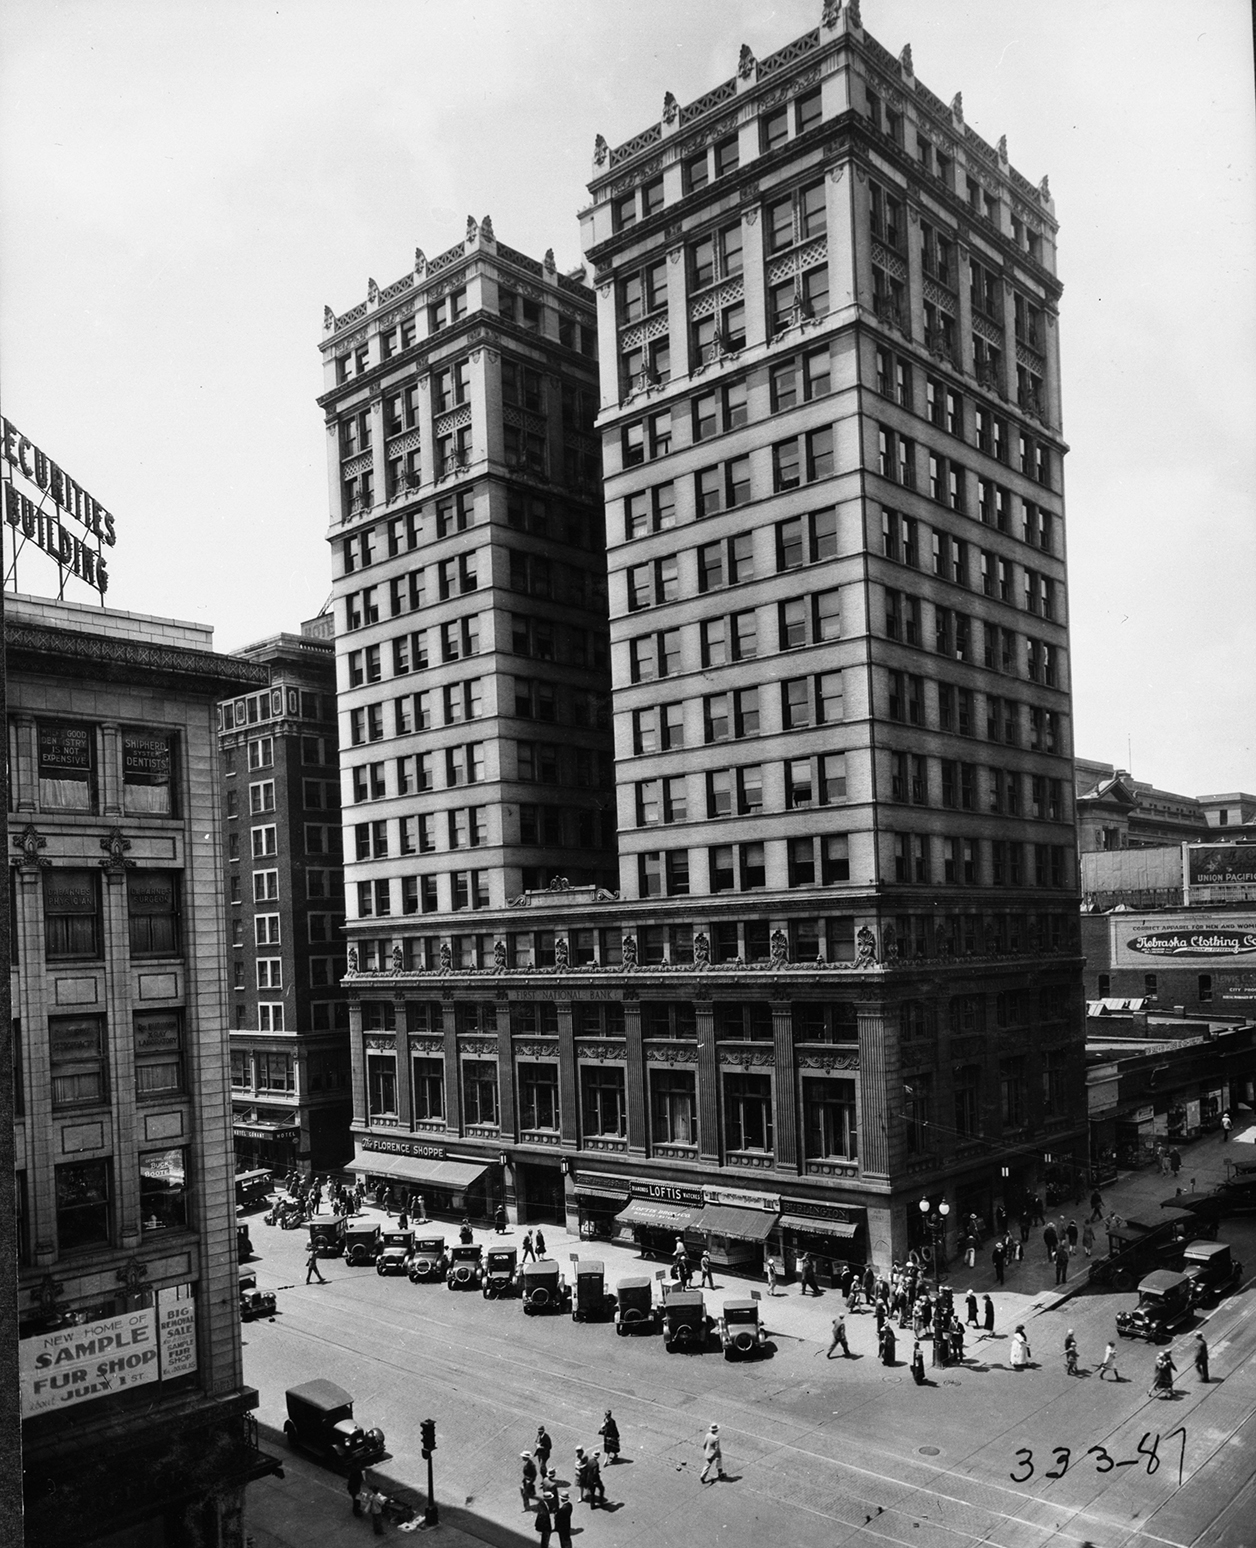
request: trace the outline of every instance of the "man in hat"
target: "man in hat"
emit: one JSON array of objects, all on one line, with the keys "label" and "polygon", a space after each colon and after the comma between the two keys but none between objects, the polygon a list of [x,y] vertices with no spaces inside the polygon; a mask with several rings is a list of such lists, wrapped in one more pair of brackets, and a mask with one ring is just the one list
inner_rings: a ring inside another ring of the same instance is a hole
[{"label": "man in hat", "polygon": [[558,1507],[553,1514],[553,1519],[558,1538],[559,1548],[572,1548],[571,1525],[573,1508],[569,1492],[562,1491]]},{"label": "man in hat", "polygon": [[712,1424],[703,1440],[704,1465],[700,1474],[700,1483],[705,1484],[708,1480],[707,1476],[713,1466],[716,1470],[719,1479],[726,1477],[722,1463],[722,1452],[718,1424]]},{"label": "man in hat", "polygon": [[535,1487],[537,1476],[537,1469],[531,1453],[527,1451],[521,1452],[522,1474],[520,1488],[524,1511],[528,1510],[535,1493]]},{"label": "man in hat", "polygon": [[1202,1333],[1197,1332],[1194,1351],[1193,1362],[1201,1383],[1209,1384],[1209,1353],[1207,1343]]}]

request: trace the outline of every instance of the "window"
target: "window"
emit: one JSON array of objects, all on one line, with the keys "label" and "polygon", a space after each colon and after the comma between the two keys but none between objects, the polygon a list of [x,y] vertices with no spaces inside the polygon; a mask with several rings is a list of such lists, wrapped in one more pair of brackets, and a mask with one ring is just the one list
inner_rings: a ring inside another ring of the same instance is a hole
[{"label": "window", "polygon": [[100,872],[53,867],[43,871],[46,957],[49,961],[101,957]]},{"label": "window", "polygon": [[109,1244],[111,1239],[111,1163],[108,1159],[57,1166],[55,1172],[57,1223],[57,1247],[62,1254]]},{"label": "window", "polygon": [[965,1138],[977,1137],[981,1131],[980,1083],[981,1067],[976,1064],[955,1069],[953,1077],[955,1130],[958,1137]]},{"label": "window", "polygon": [[815,850],[814,840],[808,837],[788,839],[788,863],[789,885],[793,887],[815,884],[816,879]]},{"label": "window", "polygon": [[172,801],[173,737],[145,731],[124,729],[121,736],[123,761],[123,807],[127,814],[171,815],[173,808]]},{"label": "window", "polygon": [[1202,974],[1197,977],[1197,998],[1202,1003],[1210,1003],[1213,998],[1213,979],[1211,974]]},{"label": "window", "polygon": [[757,625],[756,616],[753,610],[732,614],[729,621],[733,659],[740,660],[753,659],[757,654]]},{"label": "window", "polygon": [[188,1224],[186,1181],[186,1151],[181,1148],[140,1152],[139,1161],[141,1226],[145,1233],[173,1229],[184,1229]]},{"label": "window", "polygon": [[740,880],[741,890],[756,890],[766,886],[766,872],[764,846],[762,842],[744,843],[740,847]]},{"label": "window", "polygon": [[104,1018],[100,1016],[49,1017],[48,1024],[52,1106],[54,1110],[102,1104],[108,1100],[107,1059]]},{"label": "window", "polygon": [[582,1106],[582,1128],[585,1135],[612,1137],[627,1137],[625,1071],[617,1066],[586,1065],[580,1067]]},{"label": "window", "polygon": [[856,1082],[849,1080],[803,1078],[804,1132],[805,1153],[810,1159],[833,1158],[854,1161],[857,1157]]},{"label": "window", "polygon": [[96,797],[96,739],[94,726],[80,723],[40,721],[37,728],[39,799],[41,809],[90,811],[94,808]]},{"label": "window", "polygon": [[651,1136],[654,1143],[693,1146],[697,1145],[696,1098],[696,1077],[693,1071],[649,1066],[649,1085]]},{"label": "window", "polygon": [[1000,1091],[1002,1122],[1005,1129],[1013,1129],[1023,1127],[1027,1121],[1027,1081],[1025,1056],[1019,1055],[1000,1060]]},{"label": "window", "polygon": [[520,1110],[519,1118],[521,1128],[528,1130],[557,1130],[559,1123],[558,1067],[551,1063],[521,1063],[518,1067]]},{"label": "window", "polygon": [[925,1154],[933,1148],[932,1138],[929,1131],[933,1116],[933,1078],[931,1073],[921,1071],[913,1074],[904,1086],[904,1110],[906,1149],[909,1155]]},{"label": "window", "polygon": [[395,1117],[397,1113],[396,1055],[368,1052],[366,1056],[366,1076],[368,1117]]},{"label": "window", "polygon": [[725,1074],[723,1088],[726,1145],[730,1150],[772,1152],[774,1143],[771,1083],[770,1076]]}]

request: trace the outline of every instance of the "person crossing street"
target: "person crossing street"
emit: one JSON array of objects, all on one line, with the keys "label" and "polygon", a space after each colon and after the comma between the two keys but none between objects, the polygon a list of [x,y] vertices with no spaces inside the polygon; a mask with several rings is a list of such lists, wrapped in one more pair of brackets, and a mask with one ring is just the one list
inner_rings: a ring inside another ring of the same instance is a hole
[{"label": "person crossing street", "polygon": [[825,1358],[831,1358],[835,1349],[840,1347],[845,1358],[851,1358],[851,1353],[848,1343],[844,1316],[839,1313],[832,1321],[832,1338]]},{"label": "person crossing street", "polygon": [[718,1478],[722,1479],[726,1476],[723,1467],[719,1428],[718,1424],[712,1424],[702,1442],[704,1461],[699,1480],[701,1484],[706,1484],[708,1480],[707,1475],[714,1466]]},{"label": "person crossing street", "polygon": [[1101,1381],[1110,1370],[1114,1381],[1120,1383],[1120,1378],[1116,1366],[1116,1343],[1110,1339],[1106,1344],[1103,1357],[1096,1368],[1096,1373]]}]

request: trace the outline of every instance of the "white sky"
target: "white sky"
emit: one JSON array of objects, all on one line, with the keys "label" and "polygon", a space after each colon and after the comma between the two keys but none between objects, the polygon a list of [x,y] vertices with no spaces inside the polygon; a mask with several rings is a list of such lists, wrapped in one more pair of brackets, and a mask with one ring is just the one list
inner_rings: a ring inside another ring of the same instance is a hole
[{"label": "white sky", "polygon": [[[761,57],[817,25],[822,0],[284,0],[0,0],[0,370],[4,412],[118,517],[109,605],[213,623],[222,650],[288,628],[317,611],[330,591],[319,341],[324,303],[341,312],[410,269],[416,244],[432,256],[462,237],[466,214],[491,214],[499,239],[538,257],[552,245],[561,269],[580,263],[578,221],[597,131],[616,145],[658,118],[665,89],[685,103],[733,74],[743,40]],[[967,121],[991,142],[1006,132],[1013,165],[1035,182],[1048,173],[1059,216],[1067,489],[1077,754],[1126,765],[1128,737],[1136,776],[1189,794],[1256,788],[1256,520],[1256,216],[1251,13],[1245,0],[864,0],[864,25],[892,53],[911,40],[917,76],[944,101],[962,89]],[[51,564],[23,557],[22,589],[53,593]]]}]

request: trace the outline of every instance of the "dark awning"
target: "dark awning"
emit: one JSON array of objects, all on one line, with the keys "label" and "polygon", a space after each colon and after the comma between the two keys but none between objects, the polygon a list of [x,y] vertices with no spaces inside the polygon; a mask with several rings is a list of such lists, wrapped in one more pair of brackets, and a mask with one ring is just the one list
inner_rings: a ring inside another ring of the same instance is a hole
[{"label": "dark awning", "polygon": [[827,1220],[783,1214],[779,1219],[782,1227],[814,1235],[828,1236],[839,1239],[852,1239],[860,1228],[857,1223],[845,1221]]},{"label": "dark awning", "polygon": [[702,1212],[700,1223],[701,1229],[708,1234],[720,1235],[752,1242],[761,1242],[767,1239],[777,1222],[777,1216],[774,1211],[726,1205],[708,1204]]},{"label": "dark awning", "polygon": [[701,1207],[690,1207],[649,1199],[633,1199],[622,1212],[615,1217],[617,1224],[647,1226],[679,1232],[696,1225],[701,1228],[705,1213]]},{"label": "dark awning", "polygon": [[487,1164],[420,1158],[386,1153],[364,1152],[360,1150],[347,1165],[347,1170],[359,1174],[385,1177],[397,1181],[421,1183],[458,1190],[464,1190],[484,1174]]}]

